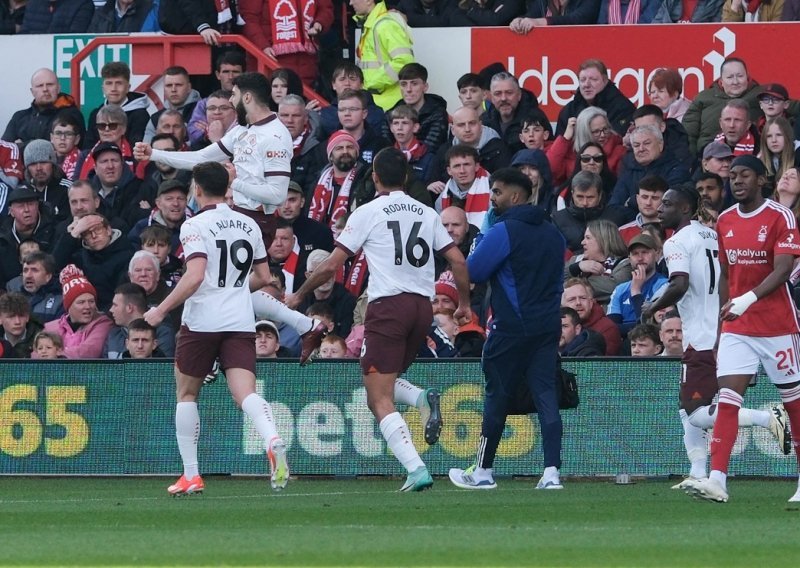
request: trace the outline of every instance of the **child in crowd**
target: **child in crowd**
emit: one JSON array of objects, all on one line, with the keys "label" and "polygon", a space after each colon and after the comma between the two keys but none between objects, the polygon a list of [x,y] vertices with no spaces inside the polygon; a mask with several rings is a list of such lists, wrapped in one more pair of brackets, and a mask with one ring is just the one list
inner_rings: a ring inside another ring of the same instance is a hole
[{"label": "child in crowd", "polygon": [[168,287],[172,288],[177,284],[181,277],[183,270],[182,264],[179,258],[170,253],[170,244],[171,236],[169,230],[159,225],[153,224],[143,229],[140,236],[142,250],[153,253],[158,258],[161,270],[161,277],[165,282]]},{"label": "child in crowd", "polygon": [[395,147],[401,150],[407,158],[415,178],[421,182],[425,182],[431,173],[431,166],[434,155],[429,150],[425,143],[417,139],[416,135],[420,131],[419,115],[416,110],[407,105],[400,105],[391,110],[388,114],[391,132],[395,140]]},{"label": "child in crowd", "polygon": [[34,358],[39,359],[65,359],[64,351],[64,345],[61,336],[53,332],[41,331],[34,337]]},{"label": "child in crowd", "polygon": [[644,323],[639,324],[632,328],[628,334],[628,338],[630,342],[631,356],[636,357],[644,357],[659,356],[663,349],[658,327],[651,324]]},{"label": "child in crowd", "polygon": [[334,334],[328,334],[322,341],[322,343],[319,349],[319,358],[324,359],[338,359],[349,358],[347,349],[347,345],[344,339]]},{"label": "child in crowd", "polygon": [[463,106],[474,108],[480,113],[486,111],[486,101],[488,97],[488,91],[482,77],[475,73],[466,73],[459,78],[457,82],[457,87],[459,94],[459,100]]}]

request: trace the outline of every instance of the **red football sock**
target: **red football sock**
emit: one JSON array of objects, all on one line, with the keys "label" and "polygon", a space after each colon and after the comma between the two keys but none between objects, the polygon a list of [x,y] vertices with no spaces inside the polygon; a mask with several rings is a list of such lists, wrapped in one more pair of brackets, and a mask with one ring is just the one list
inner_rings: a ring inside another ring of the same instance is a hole
[{"label": "red football sock", "polygon": [[798,462],[798,466],[800,469],[800,399],[796,399],[788,402],[784,400],[783,403],[784,408],[789,418],[792,440],[792,444],[795,450],[795,455]]},{"label": "red football sock", "polygon": [[738,434],[738,413],[743,401],[742,396],[730,389],[724,388],[719,391],[719,401],[717,407],[717,418],[714,426],[711,444],[711,470],[719,471],[727,474],[731,453]]}]

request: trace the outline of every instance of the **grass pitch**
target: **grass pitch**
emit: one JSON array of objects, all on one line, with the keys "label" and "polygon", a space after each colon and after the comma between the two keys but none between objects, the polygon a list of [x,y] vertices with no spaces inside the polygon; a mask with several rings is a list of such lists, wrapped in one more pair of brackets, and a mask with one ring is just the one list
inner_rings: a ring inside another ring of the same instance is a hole
[{"label": "grass pitch", "polygon": [[207,477],[204,495],[171,499],[164,491],[173,478],[0,478],[0,565],[69,565],[203,566],[207,565],[352,566],[722,566],[796,565],[800,546],[800,508],[786,502],[796,489],[796,481],[730,480],[731,502],[724,505],[697,501],[669,488],[675,481],[647,481],[621,487],[608,482],[567,482],[564,491],[534,491],[535,480],[499,480],[497,491],[461,491],[439,478],[431,491],[417,494],[397,493],[401,479],[317,480],[293,479],[283,493],[272,493],[266,480]]}]

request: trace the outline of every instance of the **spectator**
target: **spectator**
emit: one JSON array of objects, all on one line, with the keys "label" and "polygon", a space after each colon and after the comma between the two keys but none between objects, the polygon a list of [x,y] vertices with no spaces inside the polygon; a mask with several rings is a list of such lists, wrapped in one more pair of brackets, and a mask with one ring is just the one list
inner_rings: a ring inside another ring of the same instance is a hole
[{"label": "spectator", "polygon": [[40,322],[46,323],[60,317],[64,312],[63,301],[60,283],[56,277],[56,267],[54,257],[50,254],[39,251],[29,253],[23,256],[21,276],[10,281],[7,286],[7,291],[18,293],[25,297],[29,303],[31,316]]},{"label": "spectator", "polygon": [[140,219],[146,215],[146,211],[141,209],[136,199],[139,193],[141,182],[124,163],[123,150],[116,144],[101,141],[92,152],[92,158],[96,165],[96,175],[91,181],[92,186],[96,189],[104,206],[112,218],[120,217],[126,224],[126,232]]},{"label": "spectator", "polygon": [[[230,95],[225,102],[215,101],[218,109],[210,115],[207,111],[208,99],[213,95],[217,98],[221,98],[218,90],[207,97],[198,101],[187,124],[188,140],[193,149],[196,144],[208,139],[208,126],[214,120],[222,120],[222,115],[228,110],[219,108],[229,102]],[[238,50],[228,50],[223,52],[216,58],[215,77],[220,83],[220,91],[227,93],[232,93],[233,87],[233,80],[245,71],[245,56]]]},{"label": "spectator", "polygon": [[[603,184],[600,176],[588,171],[576,173],[571,182],[570,198],[568,207],[555,212],[552,217],[552,221],[564,236],[567,242],[568,249],[574,254],[584,253],[584,240],[588,223],[594,220],[607,220],[616,227],[624,223],[628,216],[621,208],[606,205],[603,190]],[[600,273],[598,268],[591,273]]]},{"label": "spectator", "polygon": [[490,83],[490,92],[492,107],[486,110],[481,117],[483,124],[489,127],[499,134],[509,151],[513,153],[524,147],[520,139],[523,119],[530,115],[532,110],[538,108],[538,103],[536,95],[527,89],[522,89],[516,77],[506,72],[502,72],[493,76]]},{"label": "spectator", "polygon": [[20,33],[24,17],[27,0],[5,0],[0,3],[0,35],[12,35]]},{"label": "spectator", "polygon": [[31,358],[46,360],[65,359],[64,350],[64,345],[61,336],[53,332],[41,331],[34,337],[34,351]]},{"label": "spectator", "polygon": [[[338,113],[338,98],[345,90],[362,91],[364,87],[364,76],[362,70],[352,62],[342,60],[333,70],[331,81],[335,95],[330,105],[320,110],[320,126],[318,135],[321,140],[327,138],[334,132],[342,128]],[[379,133],[385,118],[385,111],[376,105],[371,93],[366,92],[368,102],[366,107],[367,113],[366,122]]]},{"label": "spectator", "polygon": [[222,21],[230,25],[232,14],[230,10],[225,11],[220,2],[218,14],[217,4],[211,0],[160,0],[158,11],[158,22],[162,31],[169,34],[186,35],[199,34],[207,45],[219,45],[219,40],[221,35],[217,28],[223,27],[216,22]]},{"label": "spectator", "polygon": [[581,244],[583,252],[572,259],[565,269],[565,276],[582,277],[587,279],[593,291],[593,296],[600,304],[605,305],[609,302],[612,293],[620,284],[630,280],[632,270],[624,243],[615,224],[607,219],[594,219],[587,224]]},{"label": "spectator", "polygon": [[[78,220],[84,216],[97,213],[109,218],[106,208],[93,186],[88,181],[78,180],[69,188],[68,193],[70,212],[70,217],[57,224],[55,231],[53,253],[57,260],[57,264],[62,261],[66,263],[71,255],[80,248],[80,241],[71,238],[69,234],[69,228]],[[113,227],[127,229],[126,224],[119,219],[111,218],[110,222]]]},{"label": "spectator", "polygon": [[[127,63],[116,61],[105,64],[101,70],[102,88],[105,99],[103,104],[95,109],[90,113],[87,133],[84,143],[84,149],[92,149],[102,137],[98,137],[96,126],[98,112],[106,105],[118,105],[124,111],[127,118],[126,125],[125,138],[131,146],[143,139],[146,126],[150,118],[149,107],[149,100],[145,94],[130,90],[130,80],[131,72]],[[149,3],[150,0],[134,0],[135,3]],[[132,0],[125,0],[127,4]]]},{"label": "spectator", "polygon": [[277,327],[272,321],[266,320],[261,320],[255,323],[256,334],[255,341],[257,358],[277,358],[280,347],[280,334]]},{"label": "spectator", "polygon": [[[166,68],[163,74],[164,100],[165,108],[153,114],[146,125],[143,141],[149,143],[157,132],[158,120],[166,110],[176,110],[181,114],[184,124],[188,123],[197,102],[201,98],[199,92],[193,89],[187,69],[180,66]],[[182,142],[186,139],[185,135],[183,140],[178,140]]]},{"label": "spectator", "polygon": [[76,166],[81,154],[80,145],[82,141],[80,135],[82,128],[71,114],[67,113],[59,113],[53,121],[50,136],[50,141],[54,148],[56,153],[56,165],[61,168],[66,179],[71,180],[75,180]]},{"label": "spectator", "polygon": [[633,129],[630,137],[633,155],[633,159],[626,159],[610,200],[610,204],[627,206],[633,214],[637,213],[635,198],[640,180],[649,175],[658,175],[667,181],[670,185],[689,181],[689,168],[680,162],[673,156],[664,152],[664,140],[661,131],[653,125],[644,125]]},{"label": "spectator", "polygon": [[7,142],[0,139],[0,216],[6,212],[8,194],[24,179],[23,166],[23,162],[20,158],[20,151],[18,146],[12,142]]},{"label": "spectator", "polygon": [[579,172],[589,172],[600,176],[602,182],[602,186],[605,193],[616,185],[617,177],[609,168],[605,153],[600,145],[594,142],[588,142],[580,148],[575,161],[574,167],[569,180],[559,189],[558,198],[558,210],[568,206],[571,202],[569,190],[571,186],[572,180]]},{"label": "spectator", "polygon": [[135,224],[127,236],[135,250],[139,248],[141,243],[140,235],[144,228],[155,224],[163,226],[171,232],[170,253],[177,256],[181,247],[180,240],[180,229],[186,219],[191,216],[191,212],[187,207],[187,198],[189,191],[188,187],[178,179],[164,181],[159,187],[155,201],[156,206],[147,218],[142,219]]},{"label": "spectator", "polygon": [[125,136],[127,131],[127,115],[120,105],[108,104],[101,107],[97,112],[95,126],[100,140],[89,149],[83,151],[76,165],[76,178],[81,180],[92,179],[96,176],[96,150],[102,146],[112,145],[118,148],[122,161],[131,172],[135,172],[135,162],[132,152],[132,147]]},{"label": "spectator", "polygon": [[537,28],[548,26],[566,26],[589,25],[597,23],[597,15],[600,9],[600,0],[569,0],[557,6],[545,0],[528,0],[525,15],[511,20],[511,31],[520,34],[526,34]]},{"label": "spectator", "polygon": [[621,283],[614,288],[608,307],[607,314],[620,328],[623,336],[641,320],[642,306],[645,302],[650,302],[668,281],[664,275],[656,271],[658,245],[652,237],[646,234],[640,234],[632,239],[628,246],[630,262],[632,269],[631,281]]},{"label": "spectator", "polygon": [[[277,322],[279,333],[282,342],[281,349],[285,349],[286,357],[299,357],[301,353],[301,341],[300,337],[293,327],[284,322]],[[285,288],[282,280],[283,276],[281,272],[277,271],[278,276],[273,272],[274,277],[271,283],[267,285],[259,291],[254,293],[266,293],[283,302]]]},{"label": "spectator", "polygon": [[152,0],[107,0],[103,6],[96,8],[86,33],[98,34],[131,33],[151,30],[143,30],[145,22],[152,8]]},{"label": "spectator", "polygon": [[783,9],[783,2],[777,0],[766,2],[759,2],[740,0],[731,0],[733,1],[723,3],[722,14],[722,22],[774,22],[781,21]]},{"label": "spectator", "polygon": [[[690,152],[688,134],[682,124],[675,119],[665,117],[662,110],[654,104],[640,106],[633,114],[633,128],[648,125],[656,126],[662,134],[664,141],[664,152],[671,155],[691,170],[696,166],[696,156]],[[629,135],[627,144],[630,145]]]},{"label": "spectator", "polygon": [[339,96],[338,114],[342,129],[355,139],[358,143],[361,160],[369,164],[378,151],[391,144],[382,136],[381,130],[376,130],[366,121],[367,113],[368,97],[366,91],[343,91]]},{"label": "spectator", "polygon": [[403,105],[410,107],[418,113],[419,130],[417,134],[419,139],[434,154],[446,142],[448,123],[447,103],[441,96],[428,93],[428,70],[419,63],[409,63],[402,68],[398,74],[402,98],[395,106],[386,113],[387,119],[384,123],[383,137],[392,141],[391,123],[392,119],[391,111]]},{"label": "spectator", "polygon": [[552,139],[553,137],[552,127],[548,118],[539,108],[529,110],[529,114],[522,119],[522,127],[520,133],[520,140],[526,149],[547,150],[553,143]]},{"label": "spectator", "polygon": [[[59,113],[65,113],[71,115],[80,126],[80,135],[84,135],[84,120],[72,97],[65,93],[61,93],[58,79],[52,69],[42,68],[34,72],[31,78],[31,92],[33,96],[33,101],[29,107],[15,112],[8,123],[2,139],[10,142],[14,142],[21,146],[35,139],[47,139],[51,130],[52,122]],[[39,0],[39,2],[50,4],[49,0]]]},{"label": "spectator", "polygon": [[577,117],[568,119],[567,126],[563,135],[558,136],[546,152],[556,183],[563,183],[567,178],[578,156],[580,149],[590,142],[594,142],[602,148],[606,163],[610,169],[615,175],[619,172],[626,149],[622,142],[622,137],[613,131],[605,111],[597,107],[590,106],[581,111]]},{"label": "spectator", "polygon": [[155,130],[156,134],[169,134],[173,136],[178,140],[180,145],[179,150],[183,151],[188,150],[187,142],[188,136],[187,126],[184,118],[180,111],[172,109],[166,109],[159,117],[157,121]]},{"label": "spectator", "polygon": [[[269,78],[270,86],[270,109],[276,112],[280,103],[286,96],[291,94],[304,97],[304,86],[303,81],[299,75],[292,69],[282,67],[273,70]],[[307,105],[308,110],[316,110],[319,106],[318,101],[312,99]]]},{"label": "spectator", "polygon": [[[477,227],[469,223],[464,209],[456,206],[451,206],[443,209],[440,213],[442,223],[455,244],[466,258],[471,250],[473,242],[479,231]],[[436,270],[435,272],[437,279],[442,272],[448,269],[447,263],[442,254],[434,252],[436,263]]]},{"label": "spectator", "polygon": [[682,22],[701,23],[720,22],[722,6],[725,0],[699,0],[696,4],[691,5],[680,0],[664,0],[662,4],[660,19],[663,23],[677,23]]},{"label": "spectator", "polygon": [[449,26],[473,27],[482,26],[507,26],[524,11],[524,0],[488,0],[484,1],[474,0],[465,0],[459,2],[456,9],[451,13]]},{"label": "spectator", "polygon": [[[695,183],[695,187],[700,194],[704,204],[719,214],[724,207],[724,189],[725,183],[722,177],[715,173],[709,172],[705,172],[700,175]],[[728,171],[730,164],[728,163]],[[731,150],[727,149],[728,153]]]},{"label": "spectator", "polygon": [[290,181],[287,193],[287,199],[277,211],[278,215],[292,225],[293,232],[297,239],[301,250],[307,255],[317,248],[326,251],[333,251],[333,236],[330,228],[321,222],[314,220],[303,214],[305,207],[305,198],[302,190],[296,182]]},{"label": "spectator", "polygon": [[642,232],[643,225],[651,223],[659,224],[658,209],[664,194],[668,188],[666,181],[662,178],[658,176],[646,176],[640,180],[636,199],[638,212],[634,220],[624,225],[620,226],[619,230],[622,238],[626,245],[631,241],[631,239]]},{"label": "spectator", "polygon": [[280,267],[283,272],[287,290],[294,292],[306,281],[306,263],[307,253],[301,249],[290,222],[279,218],[274,238],[268,249],[269,264],[271,268]]},{"label": "spectator", "polygon": [[664,120],[673,119],[681,122],[692,101],[682,97],[683,87],[683,79],[676,68],[660,68],[652,74],[648,87],[648,95],[650,102],[662,111]]},{"label": "spectator", "polygon": [[573,308],[561,306],[561,334],[559,342],[559,352],[561,356],[574,357],[582,357],[603,356],[606,350],[605,341],[602,335],[590,329],[583,329],[579,315]]},{"label": "spectator", "polygon": [[49,322],[45,325],[45,331],[57,333],[62,339],[64,346],[64,355],[70,359],[96,359],[101,357],[106,338],[113,324],[110,318],[98,311],[96,303],[97,293],[93,285],[75,265],[70,265],[61,271],[60,277],[66,313],[56,320]]},{"label": "spectator", "polygon": [[659,330],[659,335],[660,341],[664,347],[661,355],[669,357],[682,357],[683,353],[683,335],[680,316],[677,311],[673,310],[665,315],[660,323]]},{"label": "spectator", "polygon": [[305,84],[311,86],[316,83],[318,74],[318,64],[317,43],[318,37],[329,29],[333,23],[333,5],[331,0],[323,0],[315,2],[299,2],[294,4],[262,0],[240,0],[239,6],[244,22],[242,33],[268,56],[275,58],[281,67],[289,68],[297,73]]},{"label": "spectator", "polygon": [[617,356],[621,350],[622,340],[618,326],[606,315],[600,304],[595,301],[593,289],[587,280],[583,278],[570,277],[565,280],[561,303],[562,307],[570,307],[578,313],[583,328],[592,330],[602,335],[605,343],[605,356]]},{"label": "spectator", "polygon": [[450,206],[457,206],[464,209],[469,223],[477,227],[482,227],[484,218],[490,206],[490,198],[489,173],[478,164],[479,153],[472,147],[464,145],[458,145],[450,148],[445,155],[448,173],[451,177],[446,183],[444,189],[437,198],[434,207],[438,213]]},{"label": "spectator", "polygon": [[768,182],[774,186],[775,182],[780,179],[784,171],[795,166],[795,147],[792,126],[785,117],[768,118],[762,134],[758,156],[766,166]]},{"label": "spectator", "polygon": [[134,359],[165,358],[166,355],[161,348],[159,341],[156,336],[156,329],[141,318],[132,321],[128,327],[128,335],[125,341],[125,350],[121,355],[121,359]]},{"label": "spectator", "polygon": [[[183,264],[179,257],[170,253],[171,247],[171,239],[172,233],[165,227],[155,224],[144,228],[140,235],[140,245],[142,250],[149,252],[157,257],[160,269],[159,280],[164,282],[168,288],[173,288],[179,281],[183,273]],[[180,254],[182,257],[182,249]]]},{"label": "spectator", "polygon": [[[180,181],[187,187],[191,184],[191,170],[179,170],[162,162],[154,160],[145,160],[137,163],[137,170],[136,177],[142,179],[138,196],[138,208],[143,210],[137,212],[141,215],[146,215],[155,205],[158,189],[162,183],[169,181]],[[177,138],[170,134],[156,134],[151,142],[151,148],[171,152],[180,150],[180,144]]]},{"label": "spectator", "polygon": [[481,75],[469,72],[461,76],[457,81],[458,96],[462,106],[473,108],[480,114],[486,110],[486,100],[489,96],[488,82],[485,81]]},{"label": "spectator", "polygon": [[351,210],[351,204],[354,196],[353,185],[358,175],[364,168],[364,164],[359,159],[360,154],[358,141],[350,134],[343,129],[332,134],[327,142],[326,155],[329,161],[330,165],[322,171],[316,185],[308,214],[310,218],[333,227],[337,220]]},{"label": "spectator", "polygon": [[757,130],[749,118],[749,104],[742,99],[730,99],[723,108],[720,117],[720,126],[721,132],[715,137],[714,141],[726,143],[733,152],[734,156],[745,155],[753,155],[757,153],[760,141]]},{"label": "spectator", "polygon": [[518,169],[528,176],[531,181],[533,188],[531,203],[544,209],[550,217],[556,211],[558,195],[553,185],[550,166],[545,153],[540,150],[532,150],[527,148],[517,152],[512,159],[511,166]]},{"label": "spectator", "polygon": [[781,84],[765,84],[757,98],[761,110],[764,116],[759,118],[757,125],[760,134],[763,130],[766,120],[780,117],[789,118],[787,113],[790,103],[788,92]]},{"label": "spectator", "polygon": [[12,347],[12,358],[29,359],[33,350],[34,338],[38,332],[42,330],[42,324],[31,318],[31,307],[24,295],[14,292],[10,292],[0,296],[0,337],[9,343]]},{"label": "spectator", "polygon": [[414,61],[411,35],[404,18],[400,13],[388,10],[384,2],[371,0],[355,0],[353,7],[355,11],[355,20],[363,26],[358,48],[358,64],[364,71],[364,88],[373,94],[375,103],[384,110],[389,110],[402,98],[399,83],[398,73],[405,65]]},{"label": "spectator", "polygon": [[33,140],[26,145],[24,153],[25,165],[25,175],[28,186],[38,194],[40,201],[49,211],[56,222],[66,219],[69,213],[68,191],[72,184],[67,178],[57,164],[56,152],[51,142],[44,140]]},{"label": "spectator", "polygon": [[720,78],[714,82],[712,86],[700,92],[695,98],[684,116],[682,123],[689,136],[690,152],[696,156],[708,143],[712,141],[719,131],[720,127],[719,121],[723,108],[729,100],[741,98],[747,102],[750,112],[749,119],[758,122],[761,112],[758,103],[757,98],[761,91],[757,84],[750,78],[744,61],[735,57],[728,57],[723,62],[720,69]]},{"label": "spectator", "polygon": [[20,32],[22,34],[78,34],[87,33],[95,8],[92,0],[28,0]]},{"label": "spectator", "polygon": [[316,131],[311,124],[304,100],[300,96],[290,94],[283,99],[278,108],[278,118],[288,129],[293,141],[294,150],[291,162],[291,177],[302,189],[304,197],[310,200],[320,173],[326,164],[322,150],[322,143]]},{"label": "spectator", "polygon": [[[333,327],[331,331],[341,337],[347,337],[352,329],[354,312],[356,305],[356,298],[348,292],[346,288],[332,277],[326,282],[314,289],[312,295],[307,297],[297,310],[304,313],[313,303],[324,302],[330,306],[333,314]],[[330,256],[330,251],[314,250],[308,256],[306,263],[306,274],[310,275],[320,264]]]},{"label": "spectator", "polygon": [[701,171],[705,173],[715,174],[723,180],[723,184],[727,184],[730,174],[730,165],[734,157],[733,151],[725,142],[711,142],[703,150],[701,165]]},{"label": "spectator", "polygon": [[457,4],[456,0],[399,0],[397,7],[398,11],[404,14],[407,20],[409,27],[413,28],[434,27],[448,27],[452,13],[457,9]]},{"label": "spectator", "polygon": [[[127,268],[127,276],[131,283],[139,285],[144,291],[148,307],[152,307],[159,304],[171,291],[171,287],[167,286],[165,280],[161,278],[160,263],[157,257],[148,251],[137,251],[130,259]],[[181,304],[169,313],[169,322],[172,330],[180,330],[183,305]]]},{"label": "spectator", "polygon": [[[125,358],[124,353],[128,346],[128,340],[132,338],[132,324],[143,317],[148,308],[144,289],[136,283],[122,283],[115,290],[109,313],[113,319],[115,326],[110,330],[103,349],[103,358],[114,359]],[[157,348],[161,351],[160,357],[173,357],[175,353],[175,332],[166,320],[153,330]],[[144,345],[137,345],[137,349],[142,349]],[[138,335],[134,343],[138,343]]]},{"label": "spectator", "polygon": [[435,162],[432,167],[433,177],[432,188],[429,184],[429,190],[439,193],[444,189],[444,182],[449,177],[446,172],[447,164],[445,156],[450,147],[461,144],[475,148],[478,152],[480,166],[490,173],[500,168],[510,166],[512,154],[497,132],[492,128],[481,123],[479,111],[471,107],[465,106],[458,109],[453,113],[451,126],[452,142],[448,147],[447,143],[441,147],[436,155]]},{"label": "spectator", "polygon": [[347,346],[345,341],[342,337],[335,334],[330,334],[323,338],[323,339],[319,349],[319,358],[324,359],[341,359],[348,358],[347,351]]},{"label": "spectator", "polygon": [[54,225],[50,213],[45,209],[41,209],[38,194],[24,185],[20,185],[9,195],[9,215],[0,222],[0,288],[5,287],[5,283],[20,274],[22,269],[18,253],[19,246],[22,241],[28,239],[36,241],[42,250],[47,251],[51,250],[54,234]]},{"label": "spectator", "polygon": [[[133,254],[133,248],[118,229],[113,229],[106,218],[96,214],[84,216],[72,226],[70,235],[74,239],[80,239],[83,247],[67,262],[72,262],[80,268],[95,290],[95,304],[101,311],[105,311],[110,307],[116,287],[125,280],[128,264]],[[65,298],[65,308],[67,303]]]},{"label": "spectator", "polygon": [[420,126],[418,112],[411,107],[406,105],[399,105],[387,113],[389,128],[395,142],[395,147],[401,150],[407,159],[415,180],[422,184],[432,176],[432,164],[434,156],[427,144],[417,138]]},{"label": "spectator", "polygon": [[628,334],[628,338],[630,342],[631,356],[636,357],[652,357],[660,355],[663,349],[663,345],[660,339],[659,328],[653,324],[641,323],[633,327]]},{"label": "spectator", "polygon": [[[199,150],[213,143],[219,142],[226,133],[238,125],[236,118],[236,110],[230,102],[231,92],[220,90],[214,92],[206,99],[201,99],[193,112],[192,121],[197,115],[197,110],[202,102],[204,114],[202,120],[195,123],[195,130],[200,133],[191,144],[190,149],[194,151]],[[169,115],[165,111],[159,122],[159,131],[166,131],[163,122]],[[181,118],[179,112],[177,117],[172,117],[174,122],[179,122],[175,119]],[[181,126],[184,133],[188,131],[187,127]],[[175,136],[178,141],[181,136]]]},{"label": "spectator", "polygon": [[597,23],[602,24],[620,25],[623,24],[639,24],[660,23],[657,18],[658,13],[662,5],[661,0],[642,0],[639,2],[621,2],[621,0],[601,0]]},{"label": "spectator", "polygon": [[796,167],[786,169],[776,185],[771,199],[792,210],[796,218],[800,218],[800,176]]},{"label": "spectator", "polygon": [[576,91],[573,99],[559,113],[556,135],[562,135],[566,130],[568,119],[572,117],[577,117],[580,112],[590,106],[598,107],[606,111],[611,128],[619,135],[625,135],[635,107],[618,89],[614,83],[610,82],[607,68],[602,61],[595,59],[587,59],[580,64],[578,75],[579,87]]}]

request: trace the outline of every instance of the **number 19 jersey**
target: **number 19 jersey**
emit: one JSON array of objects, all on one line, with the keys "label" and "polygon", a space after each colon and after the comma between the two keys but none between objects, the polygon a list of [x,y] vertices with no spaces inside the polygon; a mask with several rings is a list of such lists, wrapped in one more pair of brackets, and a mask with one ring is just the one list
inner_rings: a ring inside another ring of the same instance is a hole
[{"label": "number 19 jersey", "polygon": [[401,191],[394,191],[388,194],[382,194],[372,201],[356,209],[352,214],[336,242],[337,246],[352,255],[360,249],[364,251],[370,273],[367,291],[369,301],[402,293],[413,293],[432,298],[434,294],[434,252],[440,252],[455,245],[443,225],[439,216],[433,209],[422,204]]},{"label": "number 19 jersey", "polygon": [[697,221],[692,221],[689,225],[674,233],[664,244],[664,255],[671,278],[678,274],[686,275],[689,280],[689,288],[677,304],[681,319],[683,335],[683,347],[684,351],[690,346],[697,351],[711,350],[716,342],[719,317],[719,283],[720,269],[718,239],[717,233],[712,229],[706,227]]},{"label": "number 19 jersey", "polygon": [[198,289],[184,304],[182,323],[192,331],[201,332],[251,332],[255,330],[252,302],[249,286],[249,274],[254,263],[266,262],[267,255],[260,231],[255,221],[246,216],[232,210],[224,203],[211,208],[204,208],[200,213],[184,222],[181,228],[180,237],[187,262],[196,257],[206,258],[207,262],[203,281]]}]

